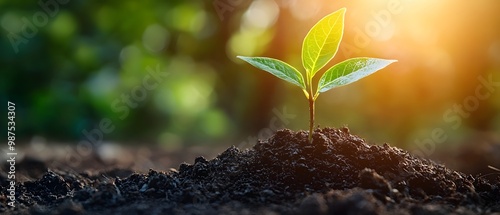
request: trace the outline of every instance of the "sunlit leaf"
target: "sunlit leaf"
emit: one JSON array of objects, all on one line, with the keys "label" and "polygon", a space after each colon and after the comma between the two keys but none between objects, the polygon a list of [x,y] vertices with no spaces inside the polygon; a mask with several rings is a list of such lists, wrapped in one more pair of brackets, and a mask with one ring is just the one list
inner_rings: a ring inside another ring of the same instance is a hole
[{"label": "sunlit leaf", "polygon": [[303,41],[302,54],[302,59],[303,65],[311,78],[334,57],[338,49],[343,33],[344,17],[346,9],[343,8],[323,18],[316,24],[312,28],[308,33]]},{"label": "sunlit leaf", "polygon": [[305,89],[305,83],[302,74],[296,69],[290,65],[282,61],[275,59],[264,57],[251,57],[237,56],[241,59],[258,68],[270,73],[279,78]]},{"label": "sunlit leaf", "polygon": [[318,93],[324,92],[329,90],[333,88],[349,84],[357,81],[383,68],[396,61],[397,60],[390,60],[371,58],[352,58],[337,64],[325,72],[325,73],[321,78],[319,82]]}]

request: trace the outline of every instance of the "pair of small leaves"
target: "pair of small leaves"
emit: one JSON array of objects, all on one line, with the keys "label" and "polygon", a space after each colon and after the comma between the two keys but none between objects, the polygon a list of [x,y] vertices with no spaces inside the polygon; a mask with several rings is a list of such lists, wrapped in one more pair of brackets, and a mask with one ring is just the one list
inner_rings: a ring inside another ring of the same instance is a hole
[{"label": "pair of small leaves", "polygon": [[[352,83],[381,69],[396,61],[394,60],[388,60],[372,58],[352,58],[337,64],[325,72],[325,73],[321,78],[319,82],[318,92],[322,93],[334,88]],[[282,61],[270,58],[262,57],[244,57],[240,56],[238,57],[254,66],[270,73],[281,79],[298,86],[305,90],[306,88],[304,80],[301,73],[296,69],[290,65]]]},{"label": "pair of small leaves", "polygon": [[[307,80],[305,80],[300,72],[292,66],[282,61],[275,59],[263,57],[248,57],[238,56],[238,57],[254,66],[270,73],[281,79],[298,86],[307,92],[306,83],[311,85],[311,81],[315,74],[329,62],[336,54],[343,35],[344,19],[346,9],[343,8],[323,18],[309,31],[304,40],[302,50],[302,60],[306,73]],[[396,61],[372,58],[352,58],[337,64],[326,71],[320,79],[316,94],[324,92],[334,88],[352,83],[381,69]]]}]

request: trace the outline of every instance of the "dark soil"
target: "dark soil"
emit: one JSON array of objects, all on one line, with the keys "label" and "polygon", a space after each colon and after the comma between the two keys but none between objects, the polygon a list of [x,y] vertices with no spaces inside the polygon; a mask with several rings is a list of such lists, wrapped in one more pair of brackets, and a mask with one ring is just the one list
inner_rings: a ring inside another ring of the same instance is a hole
[{"label": "dark soil", "polygon": [[33,167],[33,171],[45,171],[39,180],[29,180],[16,187],[17,207],[13,210],[8,207],[6,189],[8,182],[4,173],[0,177],[1,188],[0,211],[13,214],[222,214],[451,214],[488,214],[500,211],[500,178],[488,181],[483,178],[451,170],[432,161],[415,157],[404,150],[388,146],[369,145],[362,139],[349,133],[347,128],[338,129],[324,128],[315,131],[313,144],[307,142],[307,132],[278,131],[270,140],[260,141],[251,149],[242,151],[234,147],[229,148],[212,160],[207,160],[202,157],[195,158],[194,164],[181,164],[179,169],[166,172],[151,170],[146,174],[138,174],[126,169],[119,169],[98,174],[81,173],[65,170],[45,170],[43,165],[38,164],[40,168]]}]

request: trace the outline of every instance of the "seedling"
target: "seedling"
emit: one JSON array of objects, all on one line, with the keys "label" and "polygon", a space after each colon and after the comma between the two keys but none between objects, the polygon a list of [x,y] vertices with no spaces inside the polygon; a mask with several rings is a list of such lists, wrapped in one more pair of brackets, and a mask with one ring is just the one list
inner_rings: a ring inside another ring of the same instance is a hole
[{"label": "seedling", "polygon": [[237,56],[241,59],[258,68],[270,73],[275,76],[290,83],[300,87],[303,91],[309,103],[310,122],[309,127],[309,142],[312,142],[312,136],[314,124],[315,108],[315,102],[320,93],[355,82],[383,68],[397,60],[389,60],[363,57],[357,58],[352,58],[339,63],[330,68],[322,75],[317,86],[314,90],[312,82],[314,76],[336,55],[343,35],[344,25],[344,16],[347,9],[343,8],[324,17],[310,29],[303,42],[302,51],[302,64],[306,71],[306,78],[305,80],[300,72],[292,66],[282,61],[266,57],[253,57]]}]

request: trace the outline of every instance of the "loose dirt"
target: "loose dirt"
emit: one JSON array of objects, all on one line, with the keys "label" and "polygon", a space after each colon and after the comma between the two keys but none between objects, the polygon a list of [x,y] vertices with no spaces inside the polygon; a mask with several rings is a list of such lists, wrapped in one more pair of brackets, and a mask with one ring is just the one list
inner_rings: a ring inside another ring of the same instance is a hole
[{"label": "loose dirt", "polygon": [[347,128],[336,129],[325,128],[316,130],[312,144],[307,141],[307,132],[301,131],[279,130],[271,139],[259,141],[253,148],[243,151],[232,146],[210,161],[198,156],[192,164],[182,163],[178,169],[169,171],[151,170],[146,174],[139,174],[127,169],[118,169],[97,173],[79,172],[62,169],[48,169],[38,163],[29,171],[41,171],[41,178],[20,183],[16,187],[17,200],[15,210],[7,206],[7,191],[8,181],[4,172],[0,176],[0,212],[8,214],[211,214],[451,214],[486,214],[500,212],[500,177],[488,180],[483,177],[474,176],[451,170],[430,160],[415,157],[404,150],[386,145],[369,145],[363,139],[351,134]]}]

